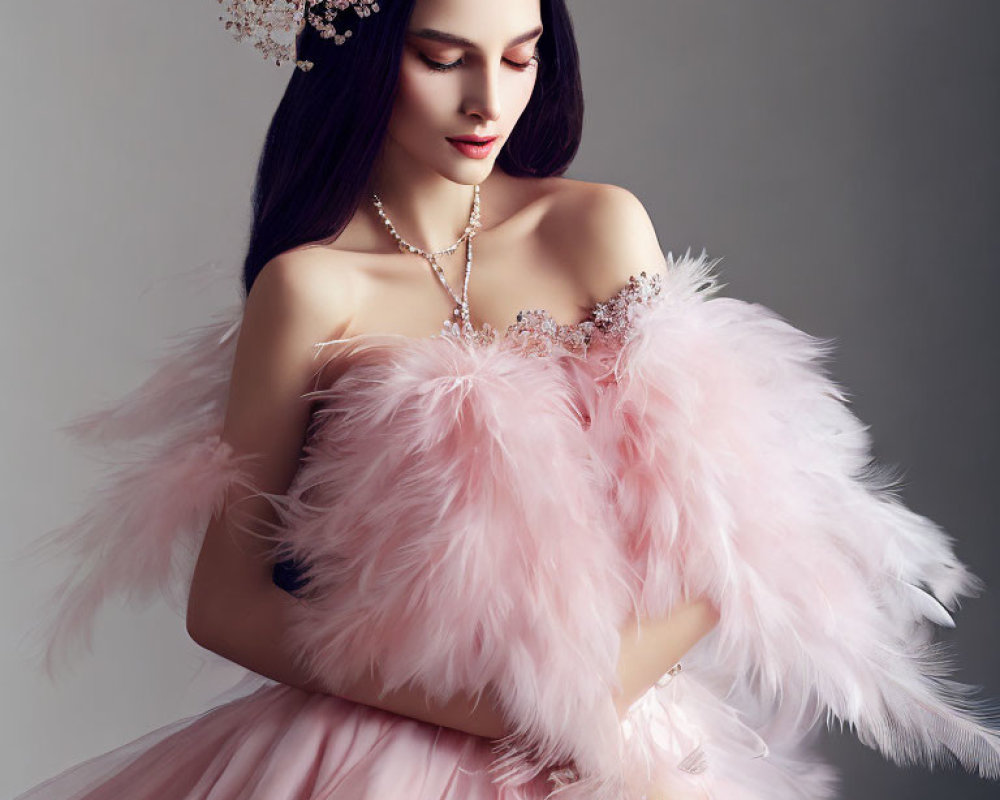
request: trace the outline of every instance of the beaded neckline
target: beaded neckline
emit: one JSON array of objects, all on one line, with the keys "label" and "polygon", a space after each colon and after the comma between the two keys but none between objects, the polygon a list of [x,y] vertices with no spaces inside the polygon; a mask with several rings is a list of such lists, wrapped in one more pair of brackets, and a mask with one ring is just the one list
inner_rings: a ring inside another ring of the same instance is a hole
[{"label": "beaded neckline", "polygon": [[485,323],[476,328],[470,324],[463,325],[449,320],[445,321],[440,335],[464,340],[479,344],[489,344],[501,339],[513,340],[527,350],[540,354],[548,354],[555,344],[568,350],[585,352],[594,339],[619,341],[627,336],[636,307],[647,304],[662,291],[662,274],[642,271],[636,275],[630,275],[626,283],[605,300],[597,302],[582,321],[566,324],[558,323],[546,309],[522,309],[518,313],[515,321],[502,330]]},{"label": "beaded neckline", "polygon": [[[638,308],[649,304],[662,293],[663,273],[642,271],[629,277],[626,283],[605,300],[595,303],[585,318],[575,323],[564,324],[556,322],[546,309],[524,309],[518,312],[516,320],[502,330],[486,322],[477,327],[445,320],[439,333],[426,337],[415,337],[404,334],[384,333],[363,333],[344,338],[315,343],[318,349],[329,345],[346,345],[351,352],[357,344],[359,350],[394,350],[414,344],[446,339],[473,345],[486,345],[499,342],[509,343],[523,355],[548,356],[557,351],[586,356],[591,345],[597,341],[613,345],[620,344],[629,338],[633,318]],[[327,358],[318,375],[335,362],[342,362],[343,370],[336,370],[341,375],[353,359],[353,355],[338,350]]]}]

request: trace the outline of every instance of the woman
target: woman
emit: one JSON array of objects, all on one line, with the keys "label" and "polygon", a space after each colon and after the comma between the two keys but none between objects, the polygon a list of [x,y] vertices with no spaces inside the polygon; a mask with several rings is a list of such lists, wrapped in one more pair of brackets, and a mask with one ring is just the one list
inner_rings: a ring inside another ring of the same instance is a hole
[{"label": "woman", "polygon": [[976,585],[932,523],[902,508],[868,466],[865,433],[817,365],[825,347],[756,306],[712,297],[715,281],[704,258],[665,262],[642,205],[622,189],[559,179],[579,141],[581,103],[571,26],[562,1],[398,0],[378,9],[366,2],[348,38],[328,40],[311,19],[300,36],[296,71],[275,116],[259,170],[243,310],[194,336],[153,379],[119,407],[82,421],[77,430],[111,438],[164,437],[156,455],[123,471],[100,517],[69,528],[58,539],[94,560],[65,596],[53,643],[79,632],[106,592],[169,585],[176,551],[196,542],[198,562],[175,579],[190,584],[186,624],[195,641],[272,680],[242,698],[166,728],[35,789],[22,797],[543,797],[557,789],[566,797],[830,797],[831,775],[800,748],[824,710],[858,726],[861,738],[899,760],[933,760],[951,750],[967,768],[997,775],[997,733],[953,705],[927,637],[927,622],[949,623],[947,608]]}]

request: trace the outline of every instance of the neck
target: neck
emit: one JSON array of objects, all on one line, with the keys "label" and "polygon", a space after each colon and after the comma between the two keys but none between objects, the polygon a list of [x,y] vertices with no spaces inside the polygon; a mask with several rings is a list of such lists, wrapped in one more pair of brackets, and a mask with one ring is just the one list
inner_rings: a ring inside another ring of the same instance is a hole
[{"label": "neck", "polygon": [[[468,223],[474,195],[474,186],[457,183],[427,169],[389,143],[375,167],[368,187],[382,199],[384,209],[400,236],[421,249],[433,251],[448,247],[458,239]],[[372,208],[373,219],[381,226]]]}]

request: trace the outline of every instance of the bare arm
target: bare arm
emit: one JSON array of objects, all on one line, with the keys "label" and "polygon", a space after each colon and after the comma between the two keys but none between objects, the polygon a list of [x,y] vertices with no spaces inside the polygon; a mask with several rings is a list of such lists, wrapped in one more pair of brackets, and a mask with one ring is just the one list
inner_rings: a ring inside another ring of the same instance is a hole
[{"label": "bare arm", "polygon": [[[249,476],[257,488],[270,493],[285,493],[297,469],[311,410],[302,394],[310,390],[317,363],[313,357],[313,343],[331,338],[330,317],[349,318],[347,288],[337,270],[315,253],[302,251],[277,257],[261,272],[247,300],[234,365],[222,438],[238,452],[257,455]],[[250,497],[247,489],[233,487],[223,511],[208,526],[196,566],[188,603],[187,628],[192,638],[201,645],[257,673],[291,686],[315,692],[326,691],[309,680],[293,654],[283,646],[290,613],[297,599],[272,583],[273,544],[264,533],[276,519],[266,499]],[[430,701],[422,690],[401,689],[378,698],[382,685],[377,675],[360,680],[341,696],[346,699],[430,723],[496,739],[505,734],[500,715],[485,693],[474,710],[472,697],[458,696],[443,704]]]},{"label": "bare arm", "polygon": [[[322,685],[310,680],[294,659],[294,655],[281,647],[289,613],[294,603],[301,602],[270,582],[259,586],[248,586],[242,591],[232,591],[225,600],[211,593],[201,601],[215,603],[214,613],[222,624],[205,630],[189,624],[192,637],[201,645],[257,673],[282,683],[316,693],[330,693]],[[377,673],[374,677],[366,675],[337,696],[354,702],[383,709],[404,716],[489,738],[498,738],[507,732],[500,714],[485,693],[476,708],[472,696],[458,695],[445,704],[429,700],[423,691],[406,688],[396,690],[379,698],[382,683]]]},{"label": "bare arm", "polygon": [[[348,318],[343,288],[323,292],[308,260],[281,257],[261,273],[247,301],[232,377],[223,438],[239,452],[259,455],[250,480],[264,492],[285,493],[297,469],[310,411],[301,395],[309,389],[316,365],[312,356],[312,343],[330,338],[330,317]],[[190,636],[201,645],[257,673],[288,685],[319,693],[327,691],[310,680],[292,653],[282,649],[291,609],[299,600],[273,584],[270,545],[263,532],[275,521],[270,505],[261,498],[247,498],[245,490],[234,486],[225,509],[207,528],[191,587],[187,623]],[[379,698],[382,684],[377,675],[365,677],[340,695],[345,699],[427,722],[494,739],[508,733],[496,703],[485,692],[477,705],[470,696],[460,695],[443,704],[430,701],[423,691],[403,688]],[[626,691],[617,701],[625,706],[653,684],[693,642],[690,615],[666,624],[644,624],[642,641],[635,641],[635,629],[623,631],[623,647],[619,670]],[[240,525],[232,524],[230,508],[238,506]],[[258,537],[246,534],[246,527],[259,529]]]},{"label": "bare arm", "polygon": [[[547,230],[558,251],[573,253],[575,267],[594,302],[605,300],[623,287],[632,275],[642,270],[659,268],[665,261],[653,223],[641,202],[628,190],[613,185],[576,183],[579,202],[564,205],[571,213],[563,215],[554,214]],[[616,700],[623,718],[630,704],[651,687],[689,650],[718,623],[718,611],[707,601],[696,598],[675,607],[666,619],[642,619],[641,635],[634,617],[621,631],[622,641],[618,672],[624,691]]]},{"label": "bare arm", "polygon": [[640,625],[633,616],[621,631],[621,647],[617,673],[623,688],[623,693],[614,699],[620,718],[624,719],[630,705],[650,688],[700,640],[714,628],[719,619],[718,610],[706,599],[698,599],[677,604],[666,618],[643,618]]}]

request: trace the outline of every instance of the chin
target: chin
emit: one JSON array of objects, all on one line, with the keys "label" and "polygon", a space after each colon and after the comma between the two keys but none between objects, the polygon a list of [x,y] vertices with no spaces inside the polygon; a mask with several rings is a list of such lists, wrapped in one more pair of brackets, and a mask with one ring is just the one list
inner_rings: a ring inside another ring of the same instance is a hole
[{"label": "chin", "polygon": [[494,170],[495,166],[495,160],[491,160],[487,163],[478,162],[460,165],[457,168],[453,166],[450,169],[442,170],[441,175],[456,183],[466,185],[472,185],[479,184],[485,181]]}]

